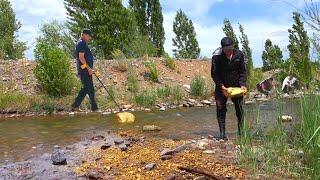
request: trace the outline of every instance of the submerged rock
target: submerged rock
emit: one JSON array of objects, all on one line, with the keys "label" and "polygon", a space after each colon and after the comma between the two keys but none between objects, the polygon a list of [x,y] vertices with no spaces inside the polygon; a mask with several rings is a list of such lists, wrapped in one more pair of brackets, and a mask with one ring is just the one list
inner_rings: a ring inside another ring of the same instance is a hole
[{"label": "submerged rock", "polygon": [[51,156],[52,164],[55,165],[66,165],[67,163],[66,157],[65,156],[63,152],[59,150],[57,150],[53,152]]},{"label": "submerged rock", "polygon": [[160,127],[153,125],[147,125],[143,126],[143,131],[161,131],[162,130],[161,127]]}]

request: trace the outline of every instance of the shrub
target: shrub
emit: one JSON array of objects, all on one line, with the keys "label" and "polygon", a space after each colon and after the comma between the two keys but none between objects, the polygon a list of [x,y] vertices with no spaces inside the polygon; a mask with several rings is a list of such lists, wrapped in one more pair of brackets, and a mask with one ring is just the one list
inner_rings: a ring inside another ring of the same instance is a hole
[{"label": "shrub", "polygon": [[163,87],[157,88],[156,93],[157,91],[157,97],[161,99],[170,97],[171,93],[171,88],[167,86]]},{"label": "shrub", "polygon": [[157,53],[157,48],[154,47],[154,46],[149,40],[147,36],[143,36],[139,35],[127,46],[126,51],[126,53],[128,57],[137,58],[145,56],[155,56]]},{"label": "shrub", "polygon": [[68,56],[65,51],[55,46],[51,46],[51,45],[44,42],[38,42],[36,46],[35,53],[35,57],[37,64],[36,69],[35,67],[34,73],[44,91],[50,96],[55,97],[59,97],[67,95],[71,93],[73,88],[75,84],[75,77],[71,71],[70,66],[70,62]]},{"label": "shrub", "polygon": [[175,103],[179,103],[182,99],[184,95],[184,91],[182,90],[180,86],[174,86],[173,88],[172,86],[171,93],[171,100]]},{"label": "shrub", "polygon": [[135,95],[134,98],[136,104],[142,106],[146,106],[146,107],[155,105],[157,100],[157,97],[156,92],[152,91],[149,91],[145,90]]},{"label": "shrub", "polygon": [[138,82],[136,74],[136,71],[134,67],[132,66],[130,66],[128,76],[127,78],[128,82],[128,90],[133,93],[137,93],[138,91]]},{"label": "shrub", "polygon": [[148,61],[144,63],[145,65],[149,70],[150,75],[150,79],[154,82],[158,82],[159,81],[158,77],[159,79],[159,73],[155,62]]},{"label": "shrub", "polygon": [[125,54],[121,51],[121,50],[117,49],[113,51],[112,54],[111,53],[113,59],[116,60],[117,64],[117,69],[122,72],[126,72],[128,69],[128,67]]},{"label": "shrub", "polygon": [[205,80],[204,78],[200,76],[197,76],[191,80],[191,86],[190,84],[191,90],[191,92],[190,92],[192,96],[198,97],[202,97],[206,95],[207,94],[207,90]]},{"label": "shrub", "polygon": [[173,70],[174,70],[176,66],[175,63],[174,59],[172,58],[168,55],[166,55],[165,60],[167,68],[168,67]]}]

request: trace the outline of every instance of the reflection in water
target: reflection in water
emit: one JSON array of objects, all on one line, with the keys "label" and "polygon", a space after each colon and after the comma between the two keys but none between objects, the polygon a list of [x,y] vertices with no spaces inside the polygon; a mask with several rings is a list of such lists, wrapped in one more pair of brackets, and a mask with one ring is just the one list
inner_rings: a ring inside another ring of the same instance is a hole
[{"label": "reflection in water", "polygon": [[[145,133],[145,136],[154,136],[162,138],[181,139],[188,138],[192,138],[210,135],[218,133],[218,126],[216,116],[215,107],[207,108],[187,108],[170,110],[163,112],[136,112],[136,122],[132,124],[119,124],[113,117],[113,115],[108,116],[92,115],[77,115],[73,117],[67,116],[32,117],[4,120],[0,121],[0,163],[5,160],[20,161],[25,159],[29,156],[51,150],[54,145],[64,146],[72,144],[89,137],[100,132],[109,130],[114,131],[120,129],[137,131],[141,132],[142,126],[147,125],[156,125],[161,127],[163,131],[150,133]],[[247,105],[245,107],[246,118],[251,122],[256,122],[260,127],[266,128],[272,126],[279,115],[286,114],[291,115],[298,120],[300,109],[300,105],[295,101],[290,100],[285,102],[267,102],[259,104]],[[233,106],[229,106],[226,120],[228,136],[235,136],[237,129],[237,122]]]}]

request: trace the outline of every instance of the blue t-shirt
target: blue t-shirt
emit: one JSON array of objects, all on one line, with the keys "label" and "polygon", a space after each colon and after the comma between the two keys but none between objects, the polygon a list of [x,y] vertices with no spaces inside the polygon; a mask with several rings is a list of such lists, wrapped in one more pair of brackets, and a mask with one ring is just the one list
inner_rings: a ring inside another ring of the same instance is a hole
[{"label": "blue t-shirt", "polygon": [[87,63],[90,68],[93,68],[93,61],[94,59],[92,53],[87,44],[84,40],[81,40],[77,43],[76,47],[76,51],[77,65],[78,74],[84,73],[88,73],[87,69],[81,69],[81,66],[82,64],[79,58],[79,54],[80,52],[84,53],[84,56]]}]

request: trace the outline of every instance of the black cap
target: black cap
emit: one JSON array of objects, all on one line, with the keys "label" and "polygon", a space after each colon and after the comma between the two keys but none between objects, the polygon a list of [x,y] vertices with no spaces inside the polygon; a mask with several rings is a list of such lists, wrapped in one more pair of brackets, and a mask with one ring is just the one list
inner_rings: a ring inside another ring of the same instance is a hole
[{"label": "black cap", "polygon": [[221,44],[222,48],[232,48],[233,46],[233,39],[229,37],[225,37],[221,40]]},{"label": "black cap", "polygon": [[91,30],[87,29],[83,29],[82,33],[85,34],[87,34],[91,36],[92,35]]}]

